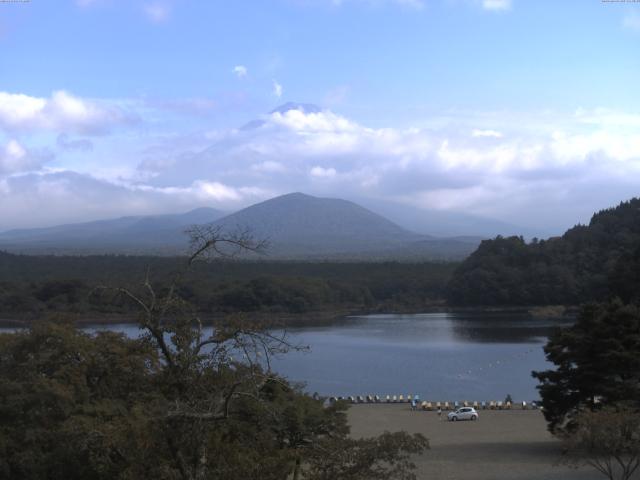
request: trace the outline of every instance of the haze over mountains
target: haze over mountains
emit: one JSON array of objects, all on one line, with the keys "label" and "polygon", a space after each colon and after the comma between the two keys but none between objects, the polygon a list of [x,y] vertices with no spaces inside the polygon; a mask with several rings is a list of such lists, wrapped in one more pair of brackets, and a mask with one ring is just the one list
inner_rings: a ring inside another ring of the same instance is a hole
[{"label": "haze over mountains", "polygon": [[363,199],[360,204],[390,219],[397,224],[405,228],[418,233],[440,237],[457,237],[464,236],[492,238],[498,235],[509,236],[513,235],[520,236],[530,239],[534,237],[543,238],[560,235],[562,231],[532,229],[521,225],[516,225],[498,220],[464,213],[431,209],[423,209],[395,203]]},{"label": "haze over mountains", "polygon": [[459,258],[468,254],[476,247],[479,239],[439,239],[410,231],[355,203],[341,199],[319,198],[299,193],[291,193],[252,206],[214,222],[228,230],[248,225],[257,237],[269,239],[269,255],[277,257],[300,258],[344,257],[349,258],[403,258],[412,257],[435,258]]},{"label": "haze over mountains", "polygon": [[151,216],[129,216],[119,218],[41,228],[12,230],[0,233],[0,248],[10,251],[29,253],[79,253],[83,254],[96,253],[175,253],[178,248],[183,248],[186,241],[184,230],[191,225],[209,223],[225,215],[217,209],[202,207],[183,214],[174,214]]},{"label": "haze over mountains", "polygon": [[401,227],[384,217],[350,201],[327,198],[319,198],[299,193],[291,193],[262,202],[226,216],[222,212],[208,208],[201,208],[184,214],[141,217],[129,217],[45,228],[16,230],[0,233],[0,248],[11,252],[34,253],[85,254],[98,253],[155,254],[177,254],[185,251],[187,240],[184,231],[189,225],[211,223],[231,232],[240,229],[249,229],[257,238],[269,240],[268,257],[276,259],[418,259],[460,259],[471,253],[480,241],[479,237],[449,238],[444,239],[416,233]]}]

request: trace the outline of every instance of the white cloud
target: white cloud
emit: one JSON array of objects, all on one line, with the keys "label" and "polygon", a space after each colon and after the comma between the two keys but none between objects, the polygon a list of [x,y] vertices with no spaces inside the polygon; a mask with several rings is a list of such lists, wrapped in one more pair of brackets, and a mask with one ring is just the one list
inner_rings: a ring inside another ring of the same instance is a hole
[{"label": "white cloud", "polygon": [[165,22],[169,19],[171,12],[171,8],[165,3],[156,2],[152,3],[148,3],[143,6],[143,12],[147,19],[154,23],[161,23]]},{"label": "white cloud", "polygon": [[627,162],[640,162],[640,134],[632,135],[619,134],[614,131],[600,130],[595,132],[575,134],[567,133],[560,131],[554,132],[549,147],[553,152],[558,163],[562,164],[575,163],[582,163],[595,156],[602,155],[610,159],[608,163],[612,165]]},{"label": "white cloud", "polygon": [[0,92],[0,130],[31,132],[41,130],[74,132],[84,134],[98,134],[103,133],[115,125],[133,122],[135,118],[118,107],[102,105],[96,102],[77,97],[65,91],[54,91],[50,98],[34,97],[23,94]]},{"label": "white cloud", "polygon": [[273,80],[273,94],[278,98],[282,97],[283,91],[283,89],[282,85],[275,80]]},{"label": "white cloud", "polygon": [[[203,173],[215,163],[219,177],[229,184],[252,177],[243,172],[252,171],[261,175],[251,180],[281,193],[294,189],[311,191],[321,187],[320,194],[340,196],[353,195],[400,199],[421,207],[455,209],[483,215],[512,215],[515,222],[524,209],[536,209],[535,188],[544,189],[549,199],[554,198],[553,186],[559,191],[584,188],[585,180],[600,181],[613,175],[604,191],[615,192],[619,179],[640,181],[640,139],[634,114],[599,109],[551,117],[546,114],[505,114],[499,119],[481,113],[437,129],[420,129],[370,128],[330,111],[309,112],[293,109],[268,115],[259,129],[236,133],[220,141],[220,145],[180,167]],[[467,124],[479,123],[479,119],[492,128],[468,129]],[[164,179],[175,178],[177,168],[166,172]],[[502,128],[509,128],[509,137],[503,135]],[[274,162],[274,169],[266,168]]]},{"label": "white cloud", "polygon": [[511,0],[482,0],[482,7],[487,10],[496,11],[507,10],[511,8]]},{"label": "white cloud", "polygon": [[486,129],[487,130],[478,129],[474,129],[472,132],[472,137],[483,137],[502,138],[503,134],[500,132],[496,130]]},{"label": "white cloud", "polygon": [[234,188],[225,185],[219,182],[197,181],[192,187],[196,194],[205,200],[210,199],[218,201],[224,201],[231,200],[235,201],[240,200],[241,194]]},{"label": "white cloud", "polygon": [[602,128],[610,128],[615,127],[618,129],[631,129],[631,132],[640,128],[640,114],[624,112],[609,109],[599,108],[591,110],[578,109],[575,113],[576,120],[582,123],[588,124]]},{"label": "white cloud", "polygon": [[331,178],[336,176],[337,172],[334,168],[330,167],[331,168],[326,168],[318,166],[314,166],[310,171],[310,174],[315,177],[324,178]]},{"label": "white cloud", "polygon": [[5,146],[4,151],[0,157],[0,172],[5,173],[19,171],[25,167],[25,160],[27,156],[27,153],[24,147],[14,140],[10,140]]},{"label": "white cloud", "polygon": [[186,211],[197,206],[215,206],[224,210],[234,210],[240,202],[253,203],[275,195],[273,191],[249,186],[235,187],[213,181],[197,181],[185,186],[157,187],[146,185],[109,181],[65,170],[59,171],[46,171],[0,178],[0,231],[11,228],[45,226],[121,216],[125,214],[147,215]]},{"label": "white cloud", "polygon": [[237,189],[215,181],[196,180],[191,185],[184,187],[156,187],[148,185],[138,184],[122,184],[127,188],[133,191],[137,191],[159,193],[171,196],[193,197],[203,201],[211,200],[219,202],[233,201],[237,201],[242,198],[241,191]]},{"label": "white cloud", "polygon": [[124,183],[121,185],[131,191],[138,191],[165,195],[168,198],[174,197],[180,198],[184,201],[196,201],[200,203],[211,204],[211,202],[218,206],[227,204],[228,205],[236,204],[241,201],[249,201],[257,199],[262,199],[269,195],[269,191],[261,188],[245,186],[239,187],[233,187],[217,181],[197,180],[187,186],[179,187],[157,187],[149,185],[133,184]]},{"label": "white cloud", "polygon": [[233,67],[232,71],[238,78],[242,78],[247,76],[248,70],[246,66],[242,65],[237,65]]},{"label": "white cloud", "polygon": [[50,159],[52,155],[47,152],[34,152],[29,150],[17,141],[13,139],[8,141],[4,147],[0,149],[0,176],[3,175],[19,173],[37,169],[44,163]]},{"label": "white cloud", "polygon": [[18,126],[24,123],[28,123],[38,119],[40,123],[45,123],[38,118],[42,115],[47,103],[47,99],[31,97],[21,94],[12,94],[4,92],[0,92],[0,122],[5,126]]},{"label": "white cloud", "polygon": [[358,129],[358,125],[341,116],[328,111],[316,113],[306,113],[301,110],[295,109],[291,109],[284,113],[274,112],[270,117],[270,121],[277,125],[283,126],[292,130],[311,132],[323,131],[330,132],[349,132]]}]

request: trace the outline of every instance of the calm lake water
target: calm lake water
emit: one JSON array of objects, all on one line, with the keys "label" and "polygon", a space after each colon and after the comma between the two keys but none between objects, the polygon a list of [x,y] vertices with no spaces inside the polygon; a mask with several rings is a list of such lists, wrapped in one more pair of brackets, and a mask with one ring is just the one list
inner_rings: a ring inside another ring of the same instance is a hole
[{"label": "calm lake water", "polygon": [[[443,400],[503,400],[508,393],[516,400],[537,400],[536,382],[531,376],[531,371],[549,368],[542,349],[549,334],[559,326],[568,324],[553,320],[533,319],[526,316],[506,314],[433,313],[408,315],[370,315],[350,318],[338,324],[324,327],[288,329],[288,335],[292,343],[311,346],[311,352],[292,352],[274,360],[273,364],[276,370],[293,381],[304,381],[309,392],[335,396],[419,394],[422,399]],[[111,325],[103,327],[94,327],[89,330],[106,328],[125,332],[128,336],[136,336],[140,332],[135,325]]]},{"label": "calm lake water", "polygon": [[376,394],[380,395],[419,394],[422,399],[447,400],[503,400],[508,393],[516,400],[531,400],[539,398],[531,371],[550,368],[550,364],[545,360],[543,348],[549,334],[561,325],[568,325],[554,320],[531,319],[526,316],[504,315],[435,313],[412,315],[372,315],[350,318],[346,323],[330,327],[296,329],[288,331],[294,341],[311,346],[311,353],[291,353],[276,362],[276,369],[292,380],[304,380],[308,391],[337,396]]}]

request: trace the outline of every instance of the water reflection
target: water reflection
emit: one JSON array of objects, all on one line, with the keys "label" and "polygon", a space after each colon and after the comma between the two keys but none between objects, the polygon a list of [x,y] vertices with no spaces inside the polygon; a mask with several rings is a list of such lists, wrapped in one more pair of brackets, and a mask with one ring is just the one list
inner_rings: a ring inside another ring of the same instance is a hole
[{"label": "water reflection", "polygon": [[[431,313],[429,314],[411,314],[403,315],[385,314],[348,317],[347,321],[339,326],[340,335],[368,338],[374,342],[377,337],[384,342],[419,343],[539,343],[544,342],[549,335],[560,327],[570,325],[570,321],[554,319],[537,319],[525,314],[443,313]],[[335,325],[320,329],[308,328],[291,331],[307,331],[328,332],[335,331]]]},{"label": "water reflection", "polygon": [[291,340],[312,346],[312,352],[306,355],[293,353],[278,360],[275,365],[284,374],[294,380],[305,380],[309,391],[335,395],[397,394],[418,393],[423,396],[457,399],[503,399],[509,392],[514,398],[530,400],[538,397],[531,371],[549,368],[542,349],[548,335],[560,326],[569,324],[565,321],[535,319],[524,315],[502,314],[437,313],[413,315],[375,315],[351,317],[344,324],[320,328],[303,328],[290,330]]}]

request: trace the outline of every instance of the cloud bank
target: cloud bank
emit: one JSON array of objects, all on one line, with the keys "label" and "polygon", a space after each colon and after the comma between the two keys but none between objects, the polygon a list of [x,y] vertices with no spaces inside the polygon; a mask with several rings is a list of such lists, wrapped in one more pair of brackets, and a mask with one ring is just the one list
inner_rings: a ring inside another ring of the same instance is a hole
[{"label": "cloud bank", "polygon": [[[133,131],[114,129],[129,122],[131,115],[110,103],[85,100],[64,92],[55,92],[49,99],[4,93],[0,95],[0,131],[7,137],[0,147],[0,229],[83,220],[130,214],[174,212],[205,205],[231,210],[284,193],[302,191],[316,195],[390,202],[412,208],[464,212],[537,227],[565,228],[577,221],[586,221],[591,212],[636,194],[640,175],[640,114],[603,109],[581,110],[564,114],[549,112],[444,112],[441,117],[424,123],[438,127],[375,128],[327,109],[296,107],[277,109],[242,128],[201,132],[182,132],[164,136],[143,137],[129,154],[128,168],[115,168],[108,154],[100,168],[103,174],[79,170],[64,160],[68,154],[85,161],[101,154],[110,141],[118,144]],[[39,132],[54,134],[51,147],[57,149],[56,162],[50,148],[29,146]]]},{"label": "cloud bank", "polygon": [[33,132],[42,130],[55,131],[65,131],[83,134],[92,135],[105,133],[115,126],[134,122],[136,117],[113,105],[108,106],[89,100],[83,99],[61,90],[53,92],[50,98],[37,97],[0,91],[0,129],[12,132]]},{"label": "cloud bank", "polygon": [[[451,210],[516,220],[526,211],[529,219],[538,225],[584,219],[584,210],[566,200],[592,196],[587,211],[611,204],[635,192],[633,185],[640,176],[640,134],[635,126],[640,116],[605,110],[578,111],[566,116],[543,114],[493,115],[469,114],[440,129],[412,128],[370,128],[331,111],[306,112],[301,109],[291,109],[285,112],[273,112],[251,129],[227,131],[221,140],[200,154],[185,157],[154,172],[150,183],[167,186],[176,181],[187,184],[195,178],[214,178],[223,185],[258,188],[253,193],[301,190],[326,195],[366,198],[377,197],[420,208]],[[567,211],[564,218],[549,218],[548,208]]]}]

